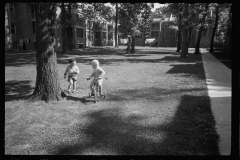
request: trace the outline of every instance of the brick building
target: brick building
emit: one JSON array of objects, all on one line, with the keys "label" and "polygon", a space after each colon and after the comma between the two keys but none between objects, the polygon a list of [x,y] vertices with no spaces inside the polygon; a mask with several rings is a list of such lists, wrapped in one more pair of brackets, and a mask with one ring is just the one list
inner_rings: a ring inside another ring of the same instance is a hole
[{"label": "brick building", "polygon": [[[155,16],[150,26],[150,35],[147,39],[152,39],[156,40],[150,45],[154,46],[161,47],[175,47],[177,46],[178,34],[178,28],[168,27],[172,24],[170,23],[174,20],[171,18],[163,18],[160,16]],[[201,48],[205,48],[210,47],[211,36],[212,34],[213,28],[211,27],[207,27],[209,28],[204,28],[202,32],[202,38],[201,36],[200,46]],[[195,46],[197,39],[198,30],[194,29],[191,36],[189,47],[195,47]],[[136,46],[142,46],[143,44],[143,37],[137,37],[135,43]]]},{"label": "brick building", "polygon": [[[5,6],[5,50],[19,49],[26,50],[34,50],[36,43],[36,22],[35,11],[32,3],[7,3]],[[84,47],[95,46],[115,45],[113,30],[114,32],[114,24],[110,23],[105,20],[102,24],[98,23],[94,23],[93,21],[86,19],[76,10],[72,9],[71,13],[68,13],[66,7],[66,19],[67,41],[67,49],[75,49]],[[60,24],[61,19],[60,18],[61,8],[58,7],[56,11],[55,34],[55,46],[57,50],[61,49],[62,39],[62,27]]]}]

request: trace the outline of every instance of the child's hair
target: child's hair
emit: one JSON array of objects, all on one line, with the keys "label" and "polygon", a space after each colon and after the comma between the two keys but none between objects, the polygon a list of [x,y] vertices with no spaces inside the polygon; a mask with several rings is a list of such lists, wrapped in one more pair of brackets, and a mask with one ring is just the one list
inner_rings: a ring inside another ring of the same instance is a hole
[{"label": "child's hair", "polygon": [[95,65],[99,66],[99,61],[98,60],[94,60],[90,63],[93,64],[97,64]]},{"label": "child's hair", "polygon": [[75,61],[76,63],[76,59],[74,58],[73,58],[69,60],[69,63],[71,63]]}]

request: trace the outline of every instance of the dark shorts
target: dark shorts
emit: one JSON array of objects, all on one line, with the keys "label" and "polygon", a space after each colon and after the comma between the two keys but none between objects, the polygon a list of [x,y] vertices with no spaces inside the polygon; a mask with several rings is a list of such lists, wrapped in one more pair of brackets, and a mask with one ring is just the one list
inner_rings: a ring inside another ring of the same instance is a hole
[{"label": "dark shorts", "polygon": [[68,76],[68,81],[69,83],[71,78],[73,82],[77,81],[77,77]]}]

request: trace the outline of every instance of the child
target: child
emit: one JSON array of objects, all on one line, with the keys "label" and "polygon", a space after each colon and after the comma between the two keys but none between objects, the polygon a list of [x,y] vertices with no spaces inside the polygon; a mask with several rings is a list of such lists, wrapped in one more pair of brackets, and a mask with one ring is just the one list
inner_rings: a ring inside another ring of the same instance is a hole
[{"label": "child", "polygon": [[102,97],[104,95],[102,91],[103,76],[105,75],[105,71],[100,67],[99,66],[99,61],[97,60],[93,60],[91,63],[93,69],[94,69],[92,73],[88,78],[87,76],[87,80],[89,80],[93,77],[94,77],[90,85],[91,92],[91,96],[94,96],[94,90],[93,86],[94,84],[98,84],[99,88],[99,92]]},{"label": "child", "polygon": [[74,93],[76,91],[76,87],[77,75],[79,73],[79,69],[76,64],[76,60],[74,59],[70,59],[72,60],[69,60],[70,65],[68,65],[65,71],[64,75],[64,79],[65,79],[67,74],[68,74],[68,83],[69,81],[68,89],[68,93],[71,94],[71,89],[70,91],[71,85],[73,85],[73,89],[72,93]]}]

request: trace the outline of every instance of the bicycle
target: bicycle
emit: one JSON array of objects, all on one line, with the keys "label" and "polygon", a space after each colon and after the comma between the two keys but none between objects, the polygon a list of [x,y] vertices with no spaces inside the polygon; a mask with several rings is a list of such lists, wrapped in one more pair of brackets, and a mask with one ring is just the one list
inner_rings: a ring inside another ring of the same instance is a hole
[{"label": "bicycle", "polygon": [[[105,100],[106,96],[106,89],[104,95],[99,94],[99,87],[98,83],[94,83],[96,84],[93,84],[94,96],[91,96],[91,89],[89,86],[89,93],[88,97],[84,97],[83,98],[84,101],[86,101],[86,98],[89,98],[94,97],[94,103],[98,102],[98,100],[99,102],[98,97],[103,97]],[[104,79],[109,80],[107,78]],[[87,81],[88,81],[88,80],[86,77]]]}]

